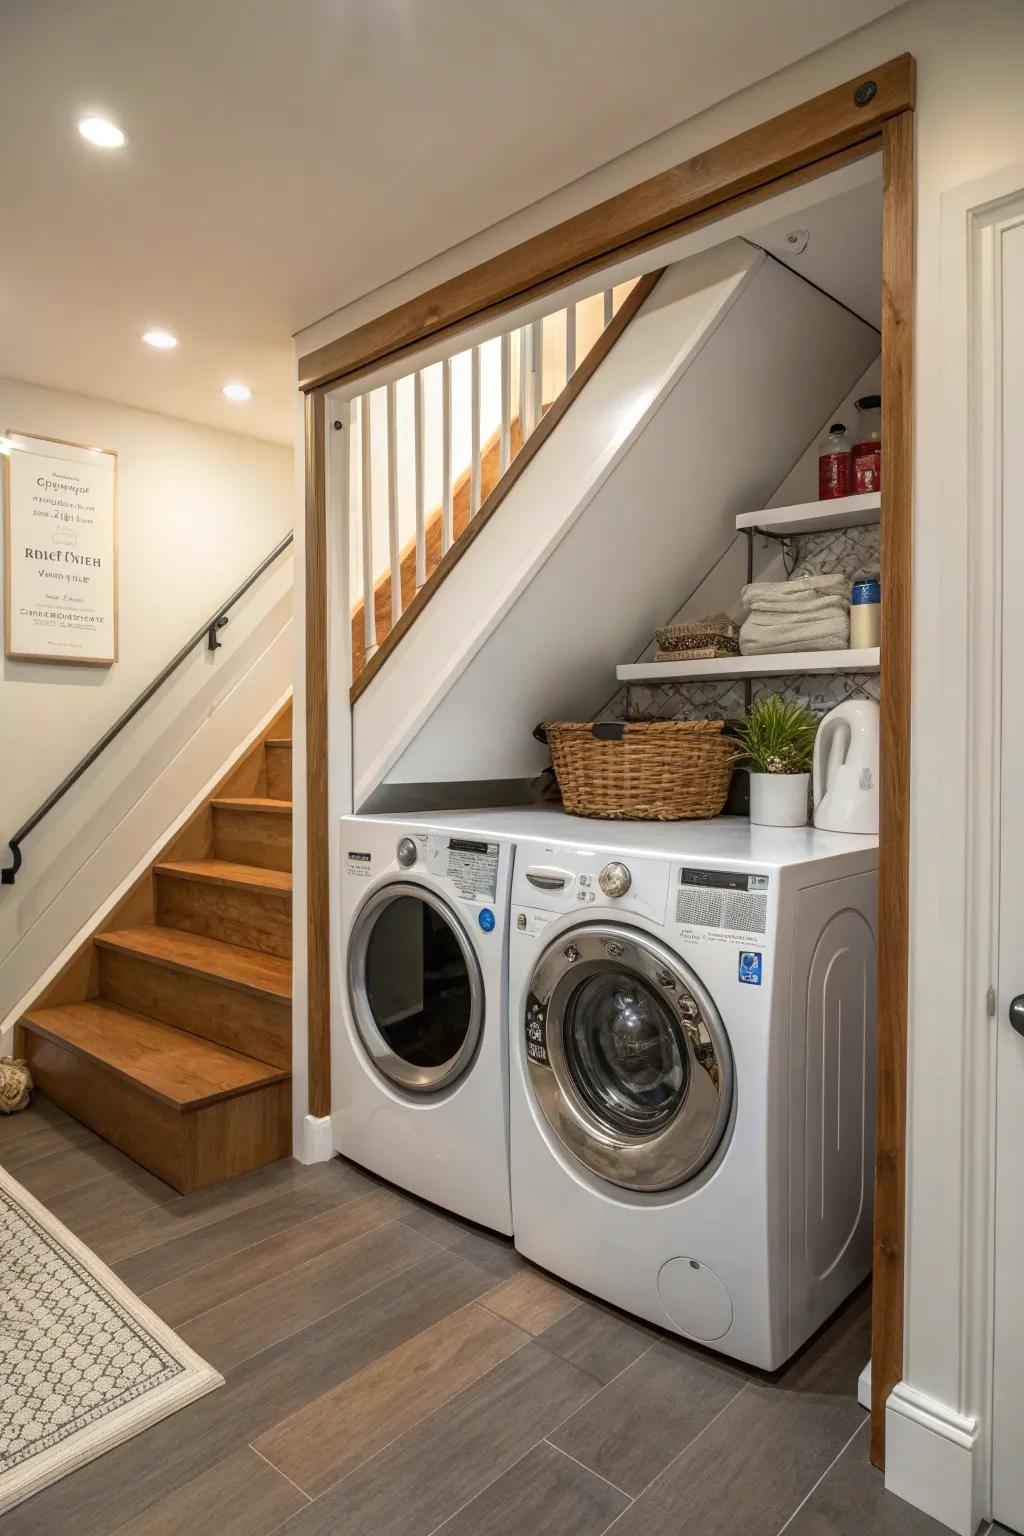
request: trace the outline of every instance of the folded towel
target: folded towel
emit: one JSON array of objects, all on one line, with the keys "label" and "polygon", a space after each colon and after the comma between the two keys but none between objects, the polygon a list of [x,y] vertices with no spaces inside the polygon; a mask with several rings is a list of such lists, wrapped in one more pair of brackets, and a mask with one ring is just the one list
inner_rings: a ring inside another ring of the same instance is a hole
[{"label": "folded towel", "polygon": [[786,581],[750,583],[742,588],[741,597],[747,611],[760,610],[788,612],[814,611],[807,606],[821,600],[841,600],[848,608],[850,587],[848,578],[840,574],[812,574],[792,578]]},{"label": "folded towel", "polygon": [[782,582],[751,583],[743,588],[742,599],[749,614],[740,631],[740,650],[745,655],[848,648],[849,641],[848,579],[840,575],[809,575]]}]

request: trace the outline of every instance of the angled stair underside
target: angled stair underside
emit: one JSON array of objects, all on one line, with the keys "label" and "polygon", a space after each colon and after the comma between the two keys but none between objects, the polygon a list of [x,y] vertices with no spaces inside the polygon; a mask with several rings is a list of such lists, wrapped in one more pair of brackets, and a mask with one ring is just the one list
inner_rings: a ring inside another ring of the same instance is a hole
[{"label": "angled stair underside", "polygon": [[17,1029],[18,1051],[28,1059],[35,1083],[53,1101],[183,1193],[279,1159],[291,1151],[291,710],[290,704],[162,850],[159,857],[24,1014]]},{"label": "angled stair underside", "polygon": [[446,785],[531,779],[547,764],[547,752],[531,736],[537,721],[592,718],[615,692],[615,664],[643,653],[655,625],[675,611],[733,542],[735,514],[763,504],[809,444],[831,404],[842,398],[878,351],[876,331],[745,241],[735,241],[670,266],[510,491],[499,509],[360,696],[352,714],[355,808],[422,803]]}]

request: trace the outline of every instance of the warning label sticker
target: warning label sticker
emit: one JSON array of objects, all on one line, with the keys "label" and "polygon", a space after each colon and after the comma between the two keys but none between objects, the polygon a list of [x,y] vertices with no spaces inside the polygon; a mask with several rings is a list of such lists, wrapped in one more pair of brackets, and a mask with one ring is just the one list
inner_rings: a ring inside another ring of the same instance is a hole
[{"label": "warning label sticker", "polygon": [[480,840],[450,837],[433,833],[428,840],[427,862],[430,872],[451,880],[458,894],[467,899],[478,901],[494,901],[496,897],[499,850],[499,844]]},{"label": "warning label sticker", "polygon": [[371,855],[367,852],[346,851],[347,873],[358,878],[368,878],[371,873]]},{"label": "warning label sticker", "polygon": [[541,910],[525,907],[514,907],[512,914],[512,921],[514,929],[531,937],[538,937],[555,919],[555,915]]}]

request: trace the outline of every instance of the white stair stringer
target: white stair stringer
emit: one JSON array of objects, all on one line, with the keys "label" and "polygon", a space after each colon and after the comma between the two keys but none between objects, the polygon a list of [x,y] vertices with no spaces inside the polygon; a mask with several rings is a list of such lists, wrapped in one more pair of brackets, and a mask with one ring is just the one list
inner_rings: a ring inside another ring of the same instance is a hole
[{"label": "white stair stringer", "polygon": [[671,266],[559,424],[354,707],[353,723],[354,802],[359,811],[381,787],[532,778],[547,764],[547,752],[531,735],[538,720],[589,719],[615,691],[615,664],[642,654],[656,624],[670,616],[735,538],[735,514],[765,503],[816,433],[829,403],[842,398],[878,350],[875,330],[755,248],[737,240]]}]

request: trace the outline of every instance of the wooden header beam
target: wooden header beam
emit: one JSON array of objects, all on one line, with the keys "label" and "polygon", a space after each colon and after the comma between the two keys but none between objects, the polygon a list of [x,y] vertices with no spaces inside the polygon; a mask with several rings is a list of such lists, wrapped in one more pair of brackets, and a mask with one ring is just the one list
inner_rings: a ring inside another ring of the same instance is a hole
[{"label": "wooden header beam", "polygon": [[386,360],[490,313],[514,306],[548,287],[560,286],[604,265],[669,239],[690,221],[752,191],[763,199],[771,182],[815,166],[876,136],[886,122],[915,105],[915,66],[913,56],[904,54],[635,186],[473,268],[304,356],[299,362],[299,386],[305,391],[351,379]]}]

